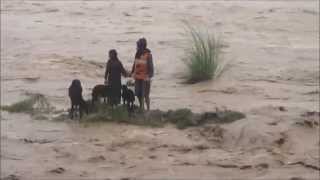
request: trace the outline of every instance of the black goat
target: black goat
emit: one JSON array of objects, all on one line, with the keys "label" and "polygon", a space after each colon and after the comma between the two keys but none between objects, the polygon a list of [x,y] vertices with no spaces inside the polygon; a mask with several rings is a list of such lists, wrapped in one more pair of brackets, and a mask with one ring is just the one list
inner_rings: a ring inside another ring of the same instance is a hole
[{"label": "black goat", "polygon": [[98,100],[100,97],[104,98],[104,103],[109,102],[111,94],[111,91],[109,86],[101,84],[97,85],[93,88],[92,93],[92,105],[94,105],[94,102]]},{"label": "black goat", "polygon": [[81,119],[82,116],[82,113],[84,109],[87,115],[88,113],[88,107],[82,96],[82,88],[80,80],[76,79],[74,79],[71,84],[69,88],[69,94],[68,92],[71,102],[70,118],[73,119],[74,116],[78,111]]},{"label": "black goat", "polygon": [[128,89],[127,85],[122,85],[122,94],[123,104],[126,105],[127,105],[128,109],[128,111],[133,111],[134,107],[135,96],[133,91],[130,89]]}]

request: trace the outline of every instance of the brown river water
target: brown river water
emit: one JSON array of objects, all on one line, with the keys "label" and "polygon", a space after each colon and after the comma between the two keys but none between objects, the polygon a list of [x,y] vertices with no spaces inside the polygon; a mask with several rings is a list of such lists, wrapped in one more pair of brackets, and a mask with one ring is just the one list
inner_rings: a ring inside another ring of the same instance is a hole
[{"label": "brown river water", "polygon": [[[45,95],[56,109],[66,111],[70,104],[67,94],[67,89],[73,79],[77,78],[81,80],[85,98],[89,98],[93,86],[104,82],[104,72],[108,49],[117,49],[120,59],[127,70],[131,68],[135,51],[135,43],[139,37],[146,37],[154,58],[155,76],[152,81],[151,100],[151,108],[164,110],[183,108],[189,108],[196,112],[212,111],[218,108],[226,108],[243,112],[247,118],[219,126],[193,127],[181,131],[170,125],[160,128],[153,128],[113,123],[103,123],[81,124],[71,120],[60,122],[48,120],[36,120],[26,114],[18,114],[1,111],[1,178],[7,177],[32,180],[55,179],[217,179],[319,179],[320,164],[319,145],[319,116],[309,114],[315,111],[319,112],[319,37],[319,1],[104,1],[2,0],[1,5],[1,105],[8,105],[26,98],[25,93],[40,93]],[[182,19],[186,19],[192,24],[199,25],[206,24],[207,28],[221,38],[225,44],[223,58],[228,64],[226,71],[217,79],[191,85],[183,84],[186,68],[183,60],[188,42],[183,34]],[[311,127],[304,121],[314,121],[318,123]],[[222,134],[217,136],[218,129]]]}]

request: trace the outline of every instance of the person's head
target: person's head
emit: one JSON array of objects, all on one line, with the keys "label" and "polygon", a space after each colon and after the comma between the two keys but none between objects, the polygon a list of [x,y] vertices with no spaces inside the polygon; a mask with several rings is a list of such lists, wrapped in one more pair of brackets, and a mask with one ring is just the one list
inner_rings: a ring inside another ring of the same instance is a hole
[{"label": "person's head", "polygon": [[137,49],[140,50],[148,48],[147,47],[147,40],[144,38],[140,38],[137,42]]},{"label": "person's head", "polygon": [[111,49],[109,52],[109,56],[110,60],[117,60],[118,59],[116,50],[115,49]]},{"label": "person's head", "polygon": [[82,88],[81,85],[81,84],[80,80],[76,79],[75,78],[72,82],[70,87],[77,88]]}]

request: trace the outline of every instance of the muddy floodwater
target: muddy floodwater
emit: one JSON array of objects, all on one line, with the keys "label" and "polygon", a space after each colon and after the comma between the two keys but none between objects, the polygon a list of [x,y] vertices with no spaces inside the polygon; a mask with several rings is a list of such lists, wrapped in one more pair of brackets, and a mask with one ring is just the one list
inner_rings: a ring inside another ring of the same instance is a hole
[{"label": "muddy floodwater", "polygon": [[[127,70],[131,69],[134,58],[136,42],[140,37],[146,37],[154,59],[155,75],[152,81],[151,94],[151,109],[160,109],[164,111],[171,109],[188,108],[195,112],[213,111],[217,109],[230,109],[244,113],[246,117],[240,120],[223,124],[208,124],[181,130],[170,124],[160,128],[155,128],[111,122],[80,123],[72,120],[54,121],[49,118],[36,118],[27,114],[1,111],[1,178],[26,180],[63,179],[242,179],[319,179],[320,168],[319,103],[319,1],[182,1],[178,0],[166,1],[100,1],[2,0],[1,5],[1,105],[9,105],[27,98],[29,93],[39,93],[44,95],[57,111],[66,112],[70,105],[67,90],[72,80],[77,78],[81,80],[85,99],[89,99],[93,86],[103,83],[108,49],[117,49],[120,59]],[[219,78],[191,85],[183,83],[186,71],[186,67],[182,60],[185,55],[185,49],[188,45],[182,24],[183,18],[196,25],[204,25],[224,41],[223,57],[228,63],[228,67]],[[123,77],[123,83],[131,79]]]}]

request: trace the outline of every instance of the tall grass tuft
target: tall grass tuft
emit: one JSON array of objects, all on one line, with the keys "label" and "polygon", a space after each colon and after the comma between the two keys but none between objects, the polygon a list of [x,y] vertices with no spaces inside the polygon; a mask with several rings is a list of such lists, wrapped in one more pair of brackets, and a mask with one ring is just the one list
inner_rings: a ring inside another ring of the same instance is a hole
[{"label": "tall grass tuft", "polygon": [[190,47],[186,49],[187,53],[186,57],[184,60],[188,68],[188,72],[187,83],[196,83],[202,81],[209,80],[218,77],[221,73],[224,67],[221,56],[221,49],[223,45],[219,38],[217,38],[213,35],[208,33],[209,32],[204,33],[190,25],[188,22],[184,21],[186,33],[189,38],[190,36]]}]

